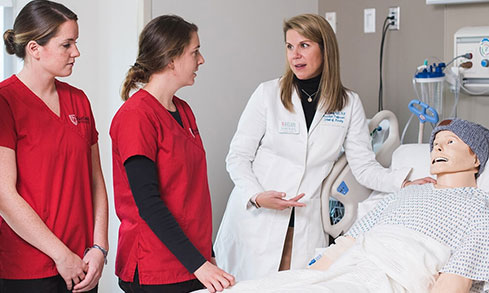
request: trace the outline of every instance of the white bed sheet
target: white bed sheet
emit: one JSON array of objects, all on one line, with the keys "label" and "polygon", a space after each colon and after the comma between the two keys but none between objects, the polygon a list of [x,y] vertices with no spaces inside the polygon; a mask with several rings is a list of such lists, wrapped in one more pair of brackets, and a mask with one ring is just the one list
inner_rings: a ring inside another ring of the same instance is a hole
[{"label": "white bed sheet", "polygon": [[[232,293],[259,292],[267,293],[290,292],[298,293],[307,292],[327,293],[340,292],[371,292],[394,293],[408,292],[427,293],[434,282],[437,273],[449,257],[450,249],[436,241],[418,232],[397,226],[385,225],[375,228],[359,237],[353,247],[346,253],[326,271],[321,271],[310,269],[293,270],[274,273],[263,279],[243,281],[224,291]],[[395,247],[396,249],[385,249],[385,247]],[[398,257],[403,254],[402,260]],[[206,292],[205,289],[198,292]]]}]

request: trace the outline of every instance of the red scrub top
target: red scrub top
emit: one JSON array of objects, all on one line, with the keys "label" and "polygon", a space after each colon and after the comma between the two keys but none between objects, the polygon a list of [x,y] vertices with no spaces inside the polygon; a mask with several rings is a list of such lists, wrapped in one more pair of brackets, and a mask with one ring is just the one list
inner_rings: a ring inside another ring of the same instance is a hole
[{"label": "red scrub top", "polygon": [[[14,75],[0,83],[0,146],[13,149],[16,153],[17,167],[17,191],[35,211],[54,234],[73,252],[82,257],[84,250],[93,244],[93,213],[91,185],[92,181],[91,145],[97,143],[98,135],[88,99],[82,91],[60,81],[54,81],[59,96],[60,110],[59,117],[38,97]],[[21,238],[0,217],[0,278],[9,279],[30,279],[51,277],[58,274],[53,260]]]},{"label": "red scrub top", "polygon": [[183,128],[159,102],[156,98],[144,90],[140,90],[123,104],[113,119],[110,132],[113,146],[113,171],[115,206],[117,214],[121,222],[119,234],[116,263],[116,275],[125,282],[132,282],[137,265],[140,284],[150,285],[175,283],[195,279],[194,275],[190,273],[159,239],[140,216],[131,191],[123,163],[129,158],[136,155],[142,155],[154,161],[157,167],[160,193],[162,199],[188,238],[206,259],[210,261],[212,241],[212,216],[205,153],[194,116],[188,104],[176,97],[172,98],[182,118]]}]

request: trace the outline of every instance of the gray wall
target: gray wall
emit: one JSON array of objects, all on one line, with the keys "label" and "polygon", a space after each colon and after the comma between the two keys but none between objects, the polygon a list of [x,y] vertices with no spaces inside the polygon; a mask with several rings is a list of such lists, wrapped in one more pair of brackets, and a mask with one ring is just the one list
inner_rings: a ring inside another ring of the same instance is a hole
[{"label": "gray wall", "polygon": [[302,13],[317,13],[318,0],[249,0],[245,1],[227,0],[167,1],[153,1],[152,17],[163,14],[176,14],[198,25],[202,53],[206,62],[199,69],[195,85],[184,88],[176,94],[187,101],[194,111],[207,154],[209,179],[213,208],[214,236],[217,231],[230,193],[233,185],[225,169],[225,157],[242,111],[251,94],[260,82],[280,77],[285,67],[285,55],[282,25],[283,19]]},{"label": "gray wall", "polygon": [[[384,109],[389,109],[397,115],[402,129],[411,114],[407,108],[408,102],[416,97],[412,85],[412,77],[417,67],[423,63],[424,59],[429,58],[430,62],[435,61],[433,57],[448,61],[453,57],[453,33],[461,27],[471,25],[488,25],[487,18],[489,11],[489,4],[437,5],[426,5],[426,0],[399,1],[395,0],[344,1],[336,0],[319,0],[319,13],[324,16],[326,12],[333,11],[337,12],[337,35],[340,51],[342,78],[345,85],[359,93],[366,109],[367,116],[371,117],[377,112],[378,102],[379,70],[379,56],[381,36],[381,28],[389,7],[400,6],[400,31],[389,31],[386,38],[384,50]],[[485,97],[475,97],[462,95],[459,103],[458,112],[459,117],[476,121],[489,127],[489,118],[485,114],[489,109],[489,99]],[[363,12],[364,8],[376,8],[376,32],[367,34],[363,33]],[[413,121],[408,130],[405,142],[417,142],[418,124]],[[445,90],[446,103],[444,112],[448,115],[453,104],[453,95]],[[425,131],[425,142],[431,129],[427,127]]]},{"label": "gray wall", "polygon": [[[381,35],[381,29],[389,7],[400,6],[400,31],[388,31],[385,42],[384,53],[384,78],[383,82],[384,92],[384,108],[392,111],[397,115],[402,129],[410,116],[407,105],[415,96],[412,85],[412,77],[417,67],[423,63],[424,59],[430,56],[438,56],[443,59],[444,8],[439,6],[426,5],[424,0],[403,1],[389,0],[352,1],[319,0],[319,12],[322,16],[329,11],[337,11],[337,37],[339,44],[341,62],[342,80],[345,85],[359,94],[363,102],[368,117],[372,117],[378,110],[379,62]],[[376,8],[376,32],[365,34],[363,30],[363,12],[365,8]],[[412,123],[407,134],[411,141],[415,142],[418,129],[417,123]]]}]

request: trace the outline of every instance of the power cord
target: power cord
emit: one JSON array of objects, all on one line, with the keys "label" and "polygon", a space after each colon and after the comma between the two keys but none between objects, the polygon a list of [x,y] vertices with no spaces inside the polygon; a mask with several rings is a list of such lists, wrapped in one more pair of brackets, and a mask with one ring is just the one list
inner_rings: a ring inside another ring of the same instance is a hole
[{"label": "power cord", "polygon": [[388,21],[394,19],[394,16],[388,16],[384,21],[383,26],[381,43],[380,50],[380,65],[379,63],[380,70],[379,87],[378,106],[378,110],[379,112],[383,110],[383,76],[382,71],[383,73],[383,54],[385,38],[386,35],[389,27],[390,26],[394,24],[393,21]]}]

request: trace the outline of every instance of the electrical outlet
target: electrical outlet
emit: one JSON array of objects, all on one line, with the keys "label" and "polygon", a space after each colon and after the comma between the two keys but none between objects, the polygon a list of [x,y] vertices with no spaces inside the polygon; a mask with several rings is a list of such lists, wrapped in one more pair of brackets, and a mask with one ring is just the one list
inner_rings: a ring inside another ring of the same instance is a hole
[{"label": "electrical outlet", "polygon": [[389,17],[395,17],[391,20],[391,24],[389,27],[390,30],[399,30],[400,28],[400,7],[392,7],[390,8],[389,9]]}]

